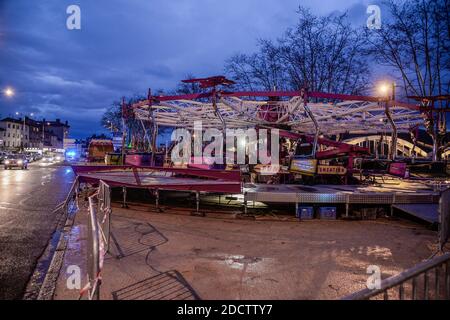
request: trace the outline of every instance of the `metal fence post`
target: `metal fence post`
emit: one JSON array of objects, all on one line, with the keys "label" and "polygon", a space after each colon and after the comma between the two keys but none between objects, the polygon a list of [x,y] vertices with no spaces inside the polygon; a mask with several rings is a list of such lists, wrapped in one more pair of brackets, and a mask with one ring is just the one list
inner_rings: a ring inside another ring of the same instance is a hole
[{"label": "metal fence post", "polygon": [[88,293],[90,298],[91,290],[94,290],[92,296],[94,299],[98,300],[100,296],[99,292],[100,288],[100,284],[98,280],[99,273],[100,269],[100,254],[99,250],[100,242],[99,236],[98,223],[96,213],[94,206],[93,199],[94,196],[89,197],[89,211],[90,211],[88,227],[89,228],[88,237],[89,250],[88,253],[88,271],[89,281],[91,285],[91,288]]},{"label": "metal fence post", "polygon": [[123,194],[123,201],[122,208],[128,208],[127,201],[126,203],[127,199],[127,188],[125,187],[122,188]]}]

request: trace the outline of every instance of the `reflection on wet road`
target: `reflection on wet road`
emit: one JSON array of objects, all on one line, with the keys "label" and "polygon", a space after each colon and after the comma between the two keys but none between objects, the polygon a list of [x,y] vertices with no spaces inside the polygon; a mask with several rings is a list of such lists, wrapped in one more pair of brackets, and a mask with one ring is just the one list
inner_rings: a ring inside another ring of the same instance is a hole
[{"label": "reflection on wet road", "polygon": [[62,202],[69,189],[74,177],[70,168],[62,166],[42,165],[33,162],[27,170],[5,170],[0,167],[0,251],[1,255],[0,264],[0,299],[16,299],[21,298],[28,280],[35,267],[37,260],[44,250],[56,227],[56,213],[53,212],[56,205]]}]

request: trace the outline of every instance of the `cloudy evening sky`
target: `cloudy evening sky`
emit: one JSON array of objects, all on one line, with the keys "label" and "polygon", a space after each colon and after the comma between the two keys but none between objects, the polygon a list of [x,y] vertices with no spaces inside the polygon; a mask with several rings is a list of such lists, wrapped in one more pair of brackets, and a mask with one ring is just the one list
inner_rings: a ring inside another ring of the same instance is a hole
[{"label": "cloudy evening sky", "polygon": [[[258,38],[275,39],[296,22],[296,10],[299,4],[311,8],[314,13],[325,14],[349,10],[350,17],[355,24],[364,24],[367,18],[366,9],[370,1],[360,0],[176,0],[0,0],[0,89],[10,86],[17,91],[13,99],[0,95],[0,116],[5,117],[17,113],[34,113],[36,118],[69,120],[71,127],[71,136],[78,138],[101,132],[100,118],[106,107],[123,96],[145,93],[149,87],[156,89],[173,89],[186,74],[204,76],[223,74],[224,61],[237,52],[252,53],[255,49]],[[67,8],[71,3],[81,7],[81,30],[66,30]]]}]

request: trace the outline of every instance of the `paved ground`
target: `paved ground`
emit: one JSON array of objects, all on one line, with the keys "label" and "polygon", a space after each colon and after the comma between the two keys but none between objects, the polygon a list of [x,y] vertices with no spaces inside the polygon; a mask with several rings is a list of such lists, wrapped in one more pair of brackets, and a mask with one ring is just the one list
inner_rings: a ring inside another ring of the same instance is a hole
[{"label": "paved ground", "polygon": [[1,167],[0,174],[0,299],[20,299],[31,274],[34,270],[36,263],[46,246],[56,226],[56,215],[53,211],[57,204],[61,203],[69,190],[74,174],[66,167],[55,167],[41,165],[37,163],[32,163],[27,170],[5,170]]},{"label": "paved ground", "polygon": [[[171,210],[164,213],[151,213],[147,207],[134,205],[129,210],[113,207],[113,235],[112,254],[107,255],[102,276],[101,299],[334,299],[339,298],[364,287],[368,276],[365,271],[370,264],[380,266],[384,278],[404,270],[429,257],[435,248],[437,234],[420,225],[403,221],[313,221],[299,222],[290,217],[282,221],[259,221],[234,219],[230,213],[208,212],[206,218],[189,216],[187,210]],[[68,290],[66,284],[68,276],[65,272],[70,264],[80,266],[82,275],[86,274],[86,223],[87,215],[80,212],[77,216],[57,285],[55,299],[78,299],[78,290]],[[83,277],[83,285],[88,281]]]}]

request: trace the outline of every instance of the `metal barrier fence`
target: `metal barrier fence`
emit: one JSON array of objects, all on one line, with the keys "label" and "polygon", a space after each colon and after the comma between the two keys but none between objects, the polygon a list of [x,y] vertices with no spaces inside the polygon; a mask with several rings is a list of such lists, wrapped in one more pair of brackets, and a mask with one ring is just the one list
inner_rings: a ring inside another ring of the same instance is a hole
[{"label": "metal barrier fence", "polygon": [[101,180],[99,185],[98,200],[98,205],[99,211],[101,215],[99,218],[101,229],[100,229],[103,240],[105,244],[105,251],[108,252],[109,250],[110,237],[111,221],[111,215],[112,211],[111,206],[111,187]]},{"label": "metal barrier fence", "polygon": [[87,262],[88,272],[88,282],[84,288],[80,291],[80,300],[86,292],[89,300],[98,300],[100,297],[101,275],[105,256],[109,249],[110,231],[110,217],[112,212],[111,205],[111,187],[102,181],[100,181],[99,187],[96,193],[88,197],[89,205],[88,238]]},{"label": "metal barrier fence", "polygon": [[367,288],[352,294],[344,298],[344,300],[368,300],[372,298],[377,298],[387,300],[391,299],[408,300],[416,300],[420,299],[425,300],[433,299],[440,300],[444,299],[449,301],[450,297],[450,252],[443,255],[421,263],[412,268],[397,275],[389,278],[382,281],[379,289],[369,289]]},{"label": "metal barrier fence", "polygon": [[65,215],[68,215],[68,213],[75,209],[78,209],[78,191],[80,183],[78,177],[76,177],[76,178],[72,184],[71,188],[68,193],[64,201],[56,207],[55,211],[63,209]]},{"label": "metal barrier fence", "polygon": [[445,245],[449,239],[450,231],[450,188],[446,189],[448,190],[443,191],[440,198],[439,209],[439,248],[442,252]]}]

